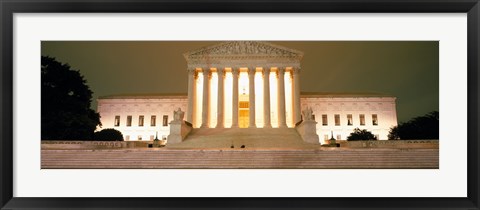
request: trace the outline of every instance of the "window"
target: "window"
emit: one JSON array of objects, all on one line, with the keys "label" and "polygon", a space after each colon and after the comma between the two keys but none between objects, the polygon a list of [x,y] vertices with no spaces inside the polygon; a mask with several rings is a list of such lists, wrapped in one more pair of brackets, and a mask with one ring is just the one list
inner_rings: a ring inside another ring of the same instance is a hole
[{"label": "window", "polygon": [[151,126],[156,126],[156,117],[157,116],[153,115],[151,117]]},{"label": "window", "polygon": [[120,126],[120,116],[115,116],[114,125],[115,126]]},{"label": "window", "polygon": [[374,125],[378,125],[378,121],[377,114],[372,114],[372,124]]},{"label": "window", "polygon": [[340,115],[339,114],[335,114],[335,126],[340,126]]},{"label": "window", "polygon": [[249,108],[249,102],[246,102],[243,101],[239,102],[239,108]]},{"label": "window", "polygon": [[365,115],[364,114],[360,114],[359,119],[360,117],[360,125],[363,125],[361,126],[365,125]]},{"label": "window", "polygon": [[154,140],[154,135],[150,135],[150,140]]},{"label": "window", "polygon": [[166,126],[168,126],[168,115],[163,115],[163,124],[164,128]]},{"label": "window", "polygon": [[337,139],[335,140],[341,140],[341,135],[337,135]]},{"label": "window", "polygon": [[139,118],[138,126],[143,126],[144,124],[144,116],[142,115],[140,115]]},{"label": "window", "polygon": [[322,115],[322,124],[323,126],[327,126],[328,124],[328,119],[326,114]]},{"label": "window", "polygon": [[324,135],[324,140],[329,140],[329,135]]},{"label": "window", "polygon": [[138,138],[138,140],[142,140],[142,136],[139,135]]},{"label": "window", "polygon": [[352,114],[348,114],[347,117],[347,125],[351,126],[352,124],[353,126]]},{"label": "window", "polygon": [[125,141],[129,141],[130,140],[130,136],[129,135],[125,135]]},{"label": "window", "polygon": [[132,116],[127,116],[127,119],[126,126],[131,126],[132,120]]}]

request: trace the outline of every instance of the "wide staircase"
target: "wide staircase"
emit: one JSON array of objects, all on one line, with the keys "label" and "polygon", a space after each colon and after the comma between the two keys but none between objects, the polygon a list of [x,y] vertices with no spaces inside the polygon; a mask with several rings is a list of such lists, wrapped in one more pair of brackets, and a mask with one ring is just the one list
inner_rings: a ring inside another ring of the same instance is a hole
[{"label": "wide staircase", "polygon": [[294,168],[343,169],[386,168],[404,169],[409,168],[439,168],[439,149],[356,149],[334,148],[300,149],[251,149],[247,147],[243,149],[239,148],[229,149],[179,149],[157,148],[94,150],[42,150],[41,163],[43,169],[68,168],[126,168],[130,169],[141,168],[229,168],[233,169],[248,168],[283,168],[290,169]]},{"label": "wide staircase", "polygon": [[220,128],[222,129],[214,128],[197,128],[192,130],[192,131],[182,143],[167,145],[168,148],[187,149],[214,149],[231,148],[232,146],[235,148],[239,148],[243,146],[246,148],[265,148],[276,149],[283,148],[296,149],[305,148],[317,148],[321,145],[314,145],[303,142],[300,136],[294,128]]}]

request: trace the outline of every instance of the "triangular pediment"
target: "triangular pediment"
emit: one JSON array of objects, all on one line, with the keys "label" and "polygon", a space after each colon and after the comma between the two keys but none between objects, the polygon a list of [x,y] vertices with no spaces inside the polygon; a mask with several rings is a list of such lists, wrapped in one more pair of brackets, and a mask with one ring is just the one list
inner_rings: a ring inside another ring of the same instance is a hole
[{"label": "triangular pediment", "polygon": [[300,59],[303,57],[303,53],[299,51],[270,43],[261,41],[228,41],[230,42],[225,42],[215,45],[188,52],[184,54],[184,55],[187,60],[192,59],[201,59],[205,57],[260,57],[284,57]]}]

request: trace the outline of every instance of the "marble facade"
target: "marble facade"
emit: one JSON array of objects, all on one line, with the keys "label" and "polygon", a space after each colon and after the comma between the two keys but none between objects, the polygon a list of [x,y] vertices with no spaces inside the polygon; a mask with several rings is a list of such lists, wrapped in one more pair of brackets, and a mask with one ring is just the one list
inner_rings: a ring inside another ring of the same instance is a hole
[{"label": "marble facade", "polygon": [[[114,128],[121,131],[125,136],[127,140],[149,140],[158,132],[159,139],[169,135],[168,123],[165,127],[164,120],[173,121],[173,111],[179,108],[186,111],[186,121],[191,123],[194,128],[261,128],[265,127],[282,128],[292,128],[302,120],[301,110],[310,107],[317,122],[316,127],[321,143],[333,133],[335,138],[344,139],[357,127],[368,130],[377,135],[379,139],[387,139],[388,131],[391,127],[397,125],[395,101],[395,97],[373,94],[346,94],[300,93],[300,80],[302,52],[265,42],[249,41],[233,41],[220,44],[185,53],[184,56],[187,62],[188,82],[188,87],[186,95],[129,96],[117,96],[99,97],[97,111],[101,114],[103,128]],[[152,120],[159,121],[152,124]]]}]

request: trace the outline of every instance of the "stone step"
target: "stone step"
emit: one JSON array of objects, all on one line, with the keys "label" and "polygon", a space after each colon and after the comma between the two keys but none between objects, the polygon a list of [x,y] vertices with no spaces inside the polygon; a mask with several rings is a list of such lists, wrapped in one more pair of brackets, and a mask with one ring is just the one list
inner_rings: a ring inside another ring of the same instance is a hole
[{"label": "stone step", "polygon": [[229,151],[209,150],[205,151],[191,150],[174,150],[163,149],[159,150],[79,150],[42,150],[42,168],[438,168],[438,149],[399,150],[391,149],[377,150],[373,149],[353,150],[324,150],[304,151],[300,150],[274,151],[267,150],[263,151]]},{"label": "stone step", "polygon": [[197,128],[192,130],[192,131],[182,143],[167,145],[168,148],[193,148],[197,149],[202,148],[224,148],[226,149],[233,145],[237,148],[244,144],[247,148],[317,148],[320,146],[304,143],[295,128],[226,128],[222,129],[212,128]]}]

